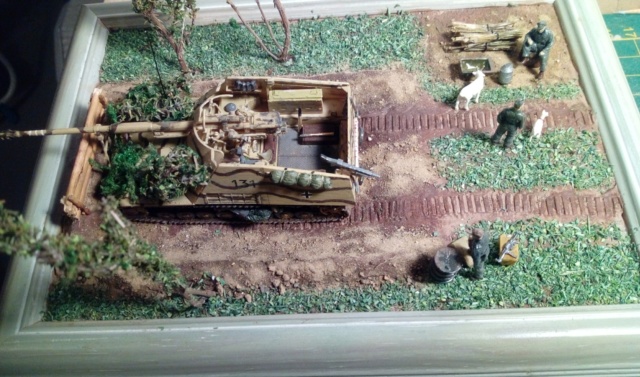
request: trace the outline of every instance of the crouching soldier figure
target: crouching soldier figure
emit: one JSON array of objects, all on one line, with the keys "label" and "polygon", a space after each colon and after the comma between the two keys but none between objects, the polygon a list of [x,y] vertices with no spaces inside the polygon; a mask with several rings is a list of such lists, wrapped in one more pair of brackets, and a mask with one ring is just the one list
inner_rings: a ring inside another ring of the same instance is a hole
[{"label": "crouching soldier figure", "polygon": [[488,257],[489,253],[489,243],[488,236],[484,234],[483,230],[478,228],[474,228],[470,237],[469,238],[469,251],[473,259],[474,264],[473,269],[474,277],[477,279],[481,279],[483,278],[485,263]]},{"label": "crouching soldier figure", "polygon": [[524,102],[523,100],[516,100],[513,107],[502,110],[497,117],[498,126],[494,134],[491,138],[491,142],[494,144],[499,144],[501,139],[505,132],[507,133],[504,143],[504,148],[507,149],[513,147],[513,140],[515,137],[518,129],[523,128],[525,123],[525,115],[520,109]]},{"label": "crouching soldier figure", "polygon": [[520,55],[519,62],[527,64],[529,59],[539,59],[541,63],[539,72],[535,79],[541,80],[544,76],[544,73],[546,69],[550,50],[554,42],[554,35],[551,31],[547,29],[547,21],[539,21],[536,28],[534,28],[526,34]]}]

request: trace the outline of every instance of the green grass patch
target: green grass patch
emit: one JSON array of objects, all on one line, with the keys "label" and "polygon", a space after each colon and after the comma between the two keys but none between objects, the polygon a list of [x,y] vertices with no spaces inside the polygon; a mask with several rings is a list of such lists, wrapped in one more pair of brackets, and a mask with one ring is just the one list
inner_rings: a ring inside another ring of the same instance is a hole
[{"label": "green grass patch", "polygon": [[[424,33],[416,17],[410,14],[402,13],[375,17],[365,16],[308,20],[301,20],[291,24],[291,53],[296,59],[290,64],[276,63],[262,50],[244,27],[234,22],[229,23],[195,27],[185,50],[185,58],[198,77],[223,77],[231,75],[308,75],[341,72],[382,69],[394,65],[400,65],[414,73],[424,89],[438,101],[454,103],[460,88],[453,84],[444,83],[433,77],[425,60],[426,53],[422,44]],[[158,79],[153,56],[163,77],[172,77],[181,74],[175,54],[165,43],[158,43],[153,30],[115,30],[109,35],[101,77],[102,82],[110,82]],[[502,104],[519,98],[548,100],[576,98],[581,91],[575,82],[565,84],[541,85],[519,88],[504,87],[487,89],[480,96],[483,103]],[[253,27],[269,47],[273,48],[266,26],[258,24]],[[272,23],[279,41],[283,40],[282,28],[276,23]]]},{"label": "green grass patch", "polygon": [[255,292],[251,303],[231,297],[210,299],[200,308],[188,308],[178,299],[163,301],[108,301],[101,293],[89,292],[70,286],[55,287],[50,294],[45,320],[109,319],[113,320],[178,317],[259,315],[306,313],[331,313],[406,310],[547,307],[554,306],[629,304],[638,303],[640,295],[640,278],[637,248],[624,231],[615,225],[598,225],[577,221],[569,223],[547,222],[537,219],[510,222],[482,222],[476,225],[489,231],[492,236],[490,262],[498,254],[497,241],[499,234],[520,231],[520,260],[514,266],[504,267],[492,262],[486,266],[484,280],[470,280],[468,271],[464,271],[449,284],[384,284],[380,288],[332,289],[319,292],[289,291],[282,295],[272,292]]},{"label": "green grass patch", "polygon": [[514,141],[514,150],[506,153],[501,145],[496,147],[490,143],[488,134],[466,134],[462,136],[446,136],[431,141],[432,154],[439,162],[439,173],[448,180],[447,187],[460,190],[495,189],[529,190],[538,187],[555,187],[568,185],[577,189],[606,188],[613,184],[613,172],[604,155],[598,149],[598,133],[566,129],[545,132],[540,139],[530,139],[527,133],[520,133]]},{"label": "green grass patch", "polygon": [[[331,18],[320,20],[302,20],[291,24],[291,53],[296,59],[288,65],[275,62],[260,48],[247,30],[236,23],[218,24],[194,28],[185,51],[185,57],[190,67],[201,77],[222,77],[230,75],[273,75],[316,74],[351,70],[380,69],[393,63],[415,61],[419,58],[422,31],[414,17],[409,15],[391,15],[375,17],[361,16],[341,19]],[[105,58],[102,67],[101,81],[108,82],[155,78],[156,74],[152,47],[154,47],[160,72],[171,77],[180,73],[173,51],[163,43],[154,43],[155,36],[151,30],[120,30],[111,32],[108,39]],[[269,47],[270,38],[266,26],[258,24],[253,27]],[[274,23],[273,27],[279,40],[284,38],[281,27]]]},{"label": "green grass patch", "polygon": [[[581,91],[580,87],[575,83],[560,83],[556,84],[541,84],[524,87],[507,87],[487,88],[481,92],[479,102],[497,105],[515,101],[516,99],[535,100],[565,100],[577,98]],[[456,101],[460,88],[455,85],[438,82],[426,77],[423,85],[425,90],[428,92],[438,101],[452,104]]]}]

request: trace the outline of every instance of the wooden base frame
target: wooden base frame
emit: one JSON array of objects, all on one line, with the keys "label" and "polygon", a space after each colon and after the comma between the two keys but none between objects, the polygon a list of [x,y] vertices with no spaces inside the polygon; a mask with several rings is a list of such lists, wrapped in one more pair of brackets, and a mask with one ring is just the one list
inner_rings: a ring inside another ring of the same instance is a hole
[{"label": "wooden base frame", "polygon": [[[267,316],[259,317],[60,323],[40,322],[51,274],[49,269],[36,264],[34,259],[16,258],[13,263],[0,308],[0,375],[236,375],[240,376],[441,375],[638,376],[640,372],[640,305],[525,309]],[[635,240],[639,242],[640,178],[640,117],[595,0],[555,0],[554,4],[581,75],[581,83],[594,111],[623,198],[627,220]],[[130,11],[130,2],[87,6],[83,9],[50,120],[50,129],[83,125],[91,92],[96,85],[109,27],[140,27],[143,21]],[[443,9],[533,3],[541,1],[425,0],[368,0],[347,2],[335,0],[283,1],[290,18],[366,13],[372,14],[399,9]],[[47,138],[44,144],[26,214],[28,220],[48,232],[57,232],[57,227],[50,215],[58,204],[60,176],[66,160],[68,137]],[[225,22],[234,15],[227,4],[219,0],[199,1],[199,23]],[[236,0],[236,4],[247,19],[259,19],[252,0]]]}]

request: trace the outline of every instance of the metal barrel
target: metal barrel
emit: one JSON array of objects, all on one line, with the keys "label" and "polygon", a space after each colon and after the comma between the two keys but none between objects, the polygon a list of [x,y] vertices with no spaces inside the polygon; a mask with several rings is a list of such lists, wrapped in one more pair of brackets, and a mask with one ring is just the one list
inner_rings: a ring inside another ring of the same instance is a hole
[{"label": "metal barrel", "polygon": [[434,282],[441,283],[447,283],[453,280],[462,267],[462,264],[458,256],[458,252],[454,249],[450,247],[446,247],[437,251],[429,267],[429,275]]},{"label": "metal barrel", "polygon": [[511,82],[513,77],[514,67],[512,63],[508,63],[504,65],[500,68],[498,80],[501,85],[506,85],[510,83]]}]

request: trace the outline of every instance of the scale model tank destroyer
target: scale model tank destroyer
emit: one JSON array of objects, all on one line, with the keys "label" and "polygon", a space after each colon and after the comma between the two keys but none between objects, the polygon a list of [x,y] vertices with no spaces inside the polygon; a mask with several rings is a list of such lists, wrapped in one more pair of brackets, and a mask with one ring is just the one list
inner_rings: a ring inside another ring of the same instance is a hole
[{"label": "scale model tank destroyer", "polygon": [[86,134],[127,134],[130,140],[154,146],[164,157],[180,144],[186,144],[198,153],[211,172],[208,181],[178,197],[163,201],[141,197],[136,203],[126,198],[121,199],[121,209],[131,220],[185,223],[236,222],[334,221],[347,217],[365,177],[378,178],[376,174],[359,166],[358,153],[362,131],[359,127],[350,86],[344,82],[264,77],[229,77],[203,96],[196,104],[192,120],[176,122],[133,122],[108,125],[89,125],[85,127],[42,131],[10,131],[4,133],[4,137],[81,133]]}]

